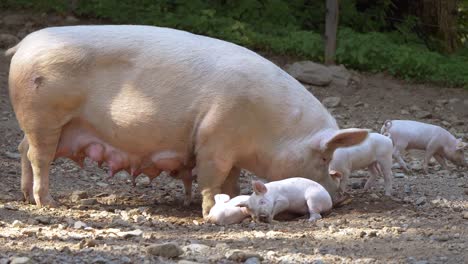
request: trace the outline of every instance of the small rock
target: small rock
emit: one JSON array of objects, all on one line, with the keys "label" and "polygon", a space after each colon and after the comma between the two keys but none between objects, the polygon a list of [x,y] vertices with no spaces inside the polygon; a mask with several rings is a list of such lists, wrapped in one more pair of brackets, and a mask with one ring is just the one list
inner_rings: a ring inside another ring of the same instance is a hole
[{"label": "small rock", "polygon": [[151,179],[150,181],[149,177],[145,176],[139,176],[136,180],[136,185],[139,186],[147,186],[151,184]]},{"label": "small rock", "polygon": [[3,24],[6,26],[21,26],[25,24],[26,20],[25,16],[17,14],[13,14],[9,15],[5,15],[3,18]]},{"label": "small rock", "polygon": [[403,109],[399,112],[403,115],[408,115],[411,113],[408,111],[409,110]]},{"label": "small rock", "polygon": [[123,232],[119,232],[116,234],[120,237],[124,238],[128,238],[132,237],[141,236],[143,233],[143,231],[139,229],[137,229],[135,230]]},{"label": "small rock", "polygon": [[436,241],[441,242],[445,242],[451,239],[450,238],[450,237],[446,235],[443,235],[439,236],[432,236],[431,238]]},{"label": "small rock", "polygon": [[99,256],[99,257],[94,258],[91,262],[91,263],[96,264],[105,264],[109,262],[110,261],[104,258]]},{"label": "small rock", "polygon": [[86,198],[88,199],[84,199],[80,200],[80,204],[83,205],[88,206],[97,204],[97,199],[95,198]]},{"label": "small rock", "polygon": [[35,219],[38,223],[42,224],[47,225],[51,223],[51,218],[46,216],[37,216],[39,217],[35,217]]},{"label": "small rock", "polygon": [[87,227],[86,223],[85,223],[81,221],[76,221],[73,226],[74,226],[75,229],[83,229]]},{"label": "small rock", "polygon": [[374,231],[370,231],[367,235],[370,237],[376,237],[377,235],[377,231],[373,230]]},{"label": "small rock", "polygon": [[431,118],[432,116],[432,114],[430,112],[426,111],[419,111],[415,113],[415,117],[419,119],[424,119]]},{"label": "small rock", "polygon": [[109,186],[109,184],[102,182],[97,182],[96,185],[100,187],[105,188]]},{"label": "small rock", "polygon": [[461,101],[459,98],[451,98],[448,102],[450,103],[448,104],[453,104],[457,103]]},{"label": "small rock", "polygon": [[102,198],[101,202],[107,205],[111,205],[116,204],[119,199],[119,198],[116,194],[112,194],[110,195]]},{"label": "small rock", "polygon": [[236,250],[230,250],[232,251],[228,251],[225,255],[226,258],[230,260],[235,261],[243,262],[250,258],[257,258],[261,260],[263,260],[263,259],[258,253],[246,251]]},{"label": "small rock", "polygon": [[380,199],[380,197],[374,193],[371,193],[370,196],[371,198],[376,199]]},{"label": "small rock", "polygon": [[422,196],[424,197],[421,197],[416,200],[415,205],[420,206],[418,205],[422,205],[426,203],[426,197]]},{"label": "small rock", "polygon": [[364,106],[364,103],[362,102],[358,102],[354,104],[354,107],[357,107]]},{"label": "small rock", "polygon": [[151,255],[159,256],[167,258],[174,258],[179,256],[183,254],[183,251],[178,244],[174,243],[167,243],[163,244],[155,244],[151,245],[146,248],[147,253]]},{"label": "small rock", "polygon": [[183,248],[184,251],[190,254],[196,254],[205,255],[209,255],[210,251],[211,251],[211,247],[208,246],[203,244],[193,243],[194,244],[190,244],[184,247]]},{"label": "small rock", "polygon": [[11,264],[23,264],[32,263],[31,259],[27,257],[12,257],[10,263]]},{"label": "small rock", "polygon": [[11,225],[12,227],[19,228],[25,225],[24,224],[24,223],[19,220],[14,220]]},{"label": "small rock", "polygon": [[422,110],[421,108],[416,105],[414,105],[409,108],[410,113],[414,113]]},{"label": "small rock", "polygon": [[22,156],[18,153],[7,151],[3,154],[5,154],[5,156],[11,159],[20,159],[21,157]]},{"label": "small rock", "polygon": [[325,107],[328,108],[334,108],[340,105],[341,101],[341,98],[339,97],[326,97],[328,98],[324,98],[322,102]]},{"label": "small rock", "polygon": [[6,49],[14,46],[20,41],[19,38],[13,35],[9,34],[0,34],[0,49]]},{"label": "small rock", "polygon": [[13,211],[17,211],[18,209],[18,208],[10,204],[5,204],[3,207],[4,209]]},{"label": "small rock", "polygon": [[7,194],[0,193],[0,201],[11,201],[15,200],[13,197]]},{"label": "small rock", "polygon": [[437,101],[436,99],[436,104],[439,105],[444,105],[448,103],[448,100],[444,99],[438,99]]},{"label": "small rock", "polygon": [[82,199],[88,198],[88,193],[85,191],[75,191],[71,194],[70,199],[72,202],[76,202]]},{"label": "small rock", "polygon": [[353,189],[361,189],[363,187],[361,183],[359,182],[352,182],[351,187]]},{"label": "small rock", "polygon": [[450,123],[447,121],[444,120],[441,122],[443,126],[450,128],[452,126],[451,123]]},{"label": "small rock", "polygon": [[292,76],[298,80],[305,83],[320,86],[325,86],[331,83],[332,79],[332,73],[330,69],[323,65],[309,61],[300,61],[302,62],[297,62],[287,67],[286,71]]},{"label": "small rock", "polygon": [[465,211],[463,214],[463,219],[468,219],[468,211]]},{"label": "small rock", "polygon": [[178,264],[201,264],[200,262],[196,262],[187,260],[181,260],[176,263]]},{"label": "small rock", "polygon": [[60,247],[59,251],[68,255],[71,254],[72,254],[72,253],[71,249],[67,246],[65,246],[61,248]]},{"label": "small rock", "polygon": [[73,16],[70,15],[66,17],[65,20],[67,23],[74,24],[79,22],[80,20],[77,18]]},{"label": "small rock", "polygon": [[248,264],[260,264],[261,262],[262,261],[258,258],[256,257],[252,257],[250,258],[249,258],[243,263]]},{"label": "small rock", "polygon": [[411,187],[410,186],[405,184],[404,187],[404,191],[406,194],[410,194],[411,192]]},{"label": "small rock", "polygon": [[121,263],[125,264],[129,264],[133,262],[132,261],[129,257],[124,256],[120,257],[120,259]]},{"label": "small rock", "polygon": [[96,240],[92,239],[85,239],[80,242],[79,247],[81,249],[86,247],[89,248],[94,247],[98,244]]},{"label": "small rock", "polygon": [[405,174],[403,173],[394,173],[394,178],[404,178],[405,176]]}]

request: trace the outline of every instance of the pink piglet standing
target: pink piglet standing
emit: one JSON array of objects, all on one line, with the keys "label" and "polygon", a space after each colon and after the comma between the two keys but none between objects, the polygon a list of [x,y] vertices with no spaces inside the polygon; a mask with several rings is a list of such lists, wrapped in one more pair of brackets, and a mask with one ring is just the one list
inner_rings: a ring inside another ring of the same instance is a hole
[{"label": "pink piglet standing", "polygon": [[403,151],[411,149],[425,150],[425,156],[423,166],[424,171],[428,173],[428,163],[433,156],[444,169],[448,169],[445,159],[449,160],[458,166],[468,166],[464,156],[464,151],[468,148],[468,144],[456,138],[446,130],[438,126],[410,120],[386,120],[381,129],[381,133],[390,133],[394,145],[393,156],[407,173],[410,171],[403,159],[401,155]]}]

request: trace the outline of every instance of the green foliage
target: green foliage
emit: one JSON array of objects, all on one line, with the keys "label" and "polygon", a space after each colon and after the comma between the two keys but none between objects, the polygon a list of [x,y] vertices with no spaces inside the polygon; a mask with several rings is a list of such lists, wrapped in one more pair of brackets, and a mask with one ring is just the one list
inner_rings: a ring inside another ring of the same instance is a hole
[{"label": "green foliage", "polygon": [[[192,0],[79,0],[75,13],[80,16],[100,18],[119,24],[142,24],[163,26],[181,29],[230,41],[253,49],[318,61],[323,61],[324,43],[322,39],[325,17],[325,1],[303,0]],[[417,18],[408,16],[396,23],[389,24],[387,20],[393,5],[391,0],[347,0],[340,2],[340,26],[336,58],[337,62],[342,63],[351,68],[373,72],[386,71],[394,75],[413,80],[428,81],[455,86],[468,86],[468,46],[452,56],[445,56],[428,50],[426,41],[416,34],[414,29],[419,22]],[[52,11],[64,14],[70,10],[69,1],[61,0],[1,0],[0,8],[31,8],[41,11]],[[468,28],[466,16],[468,6],[464,0],[459,11],[464,20],[460,22],[460,32],[465,32]]]}]

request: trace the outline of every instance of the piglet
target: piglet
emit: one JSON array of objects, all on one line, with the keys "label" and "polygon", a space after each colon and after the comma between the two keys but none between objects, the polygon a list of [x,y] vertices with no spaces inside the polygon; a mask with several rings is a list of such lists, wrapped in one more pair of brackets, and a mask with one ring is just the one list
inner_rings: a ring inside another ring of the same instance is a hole
[{"label": "piglet", "polygon": [[381,133],[389,132],[394,145],[393,156],[407,173],[409,170],[401,155],[404,150],[413,149],[426,150],[423,166],[424,171],[428,173],[428,163],[433,156],[444,169],[448,169],[445,159],[447,159],[459,166],[468,166],[464,156],[464,150],[468,149],[468,144],[463,142],[461,138],[459,139],[456,138],[446,130],[438,126],[410,120],[386,120],[381,129]]},{"label": "piglet", "polygon": [[244,202],[248,200],[250,196],[246,195],[240,195],[230,199],[229,195],[225,194],[218,194],[214,196],[215,200],[215,205],[211,209],[208,216],[208,222],[209,222],[221,225],[226,225],[240,223],[246,218],[250,216],[249,212],[246,208],[238,207],[237,205]]},{"label": "piglet", "polygon": [[365,168],[368,168],[370,176],[364,188],[367,191],[374,183],[378,174],[383,176],[385,183],[385,195],[391,195],[392,187],[392,173],[391,169],[392,165],[392,159],[393,145],[389,134],[385,135],[381,135],[377,133],[369,133],[369,136],[360,144],[352,147],[338,148],[334,153],[329,165],[329,174],[337,183],[342,191],[346,193],[346,188],[349,177],[352,171]]},{"label": "piglet", "polygon": [[265,222],[270,223],[278,213],[284,212],[301,214],[305,214],[309,213],[309,221],[315,221],[322,218],[321,213],[331,210],[332,206],[332,201],[331,197],[324,187],[314,181],[304,178],[295,177],[278,181],[271,182],[265,184],[259,181],[252,181],[254,193],[245,201],[238,204],[239,207],[245,207],[255,221]]}]

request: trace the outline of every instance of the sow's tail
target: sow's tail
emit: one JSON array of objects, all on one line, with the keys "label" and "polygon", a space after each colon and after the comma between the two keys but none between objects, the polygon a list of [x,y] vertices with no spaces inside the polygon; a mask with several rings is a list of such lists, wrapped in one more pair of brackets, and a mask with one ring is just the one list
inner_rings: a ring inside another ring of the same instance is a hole
[{"label": "sow's tail", "polygon": [[385,134],[383,133],[388,132],[392,125],[392,121],[390,120],[386,120],[383,125],[381,129],[381,134]]},{"label": "sow's tail", "polygon": [[20,43],[17,44],[17,45],[5,51],[5,56],[13,56],[16,52],[18,49],[20,45]]}]

